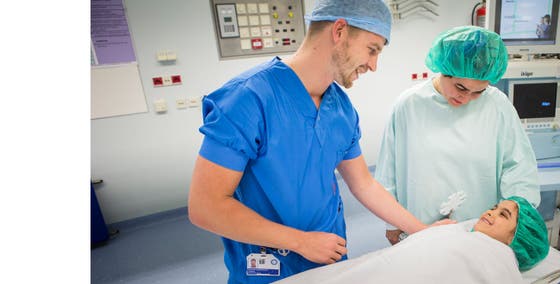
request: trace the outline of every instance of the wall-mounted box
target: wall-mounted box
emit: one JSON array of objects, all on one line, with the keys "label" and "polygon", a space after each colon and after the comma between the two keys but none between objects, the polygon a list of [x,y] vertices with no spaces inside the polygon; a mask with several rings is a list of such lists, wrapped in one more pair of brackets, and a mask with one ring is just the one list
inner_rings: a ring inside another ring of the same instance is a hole
[{"label": "wall-mounted box", "polygon": [[214,22],[219,54],[221,59],[291,53],[297,50],[303,41],[305,34],[304,7],[303,0],[210,0]]}]

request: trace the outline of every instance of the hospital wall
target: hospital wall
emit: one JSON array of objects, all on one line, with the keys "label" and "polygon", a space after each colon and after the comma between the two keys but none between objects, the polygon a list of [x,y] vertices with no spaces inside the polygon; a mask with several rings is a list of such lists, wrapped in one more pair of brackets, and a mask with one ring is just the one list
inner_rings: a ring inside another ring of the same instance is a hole
[{"label": "hospital wall", "polygon": [[[209,0],[124,0],[125,5],[146,100],[149,110],[144,113],[96,119],[91,121],[91,178],[104,179],[103,183],[96,186],[96,191],[106,222],[113,223],[186,206],[192,171],[203,136],[198,131],[202,121],[200,108],[176,109],[174,100],[203,96],[219,87],[229,79],[250,66],[269,60],[271,56],[242,59],[219,60]],[[361,147],[368,165],[374,165],[377,157],[384,127],[395,99],[402,90],[420,81],[411,80],[411,73],[429,72],[423,62],[432,40],[439,33],[453,26],[470,24],[471,9],[479,1],[473,0],[438,0],[437,17],[428,13],[420,13],[394,23],[390,43],[381,54],[376,72],[364,74],[348,92],[351,99],[359,113],[362,132]],[[151,80],[153,76],[180,74],[183,80],[182,85],[154,88]],[[162,50],[174,50],[178,57],[174,64],[161,64],[156,59],[156,53]],[[163,114],[156,113],[152,101],[162,98],[168,102],[168,111]],[[314,0],[305,0],[306,12],[312,9]]]}]

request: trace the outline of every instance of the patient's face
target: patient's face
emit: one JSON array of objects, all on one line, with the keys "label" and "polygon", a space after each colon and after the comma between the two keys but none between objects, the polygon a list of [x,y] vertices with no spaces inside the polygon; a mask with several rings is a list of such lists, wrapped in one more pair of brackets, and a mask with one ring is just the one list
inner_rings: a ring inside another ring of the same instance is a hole
[{"label": "patient's face", "polygon": [[475,231],[481,232],[507,245],[509,245],[512,241],[514,236],[517,223],[518,210],[517,205],[514,201],[504,200],[493,208],[483,213],[474,227]]}]

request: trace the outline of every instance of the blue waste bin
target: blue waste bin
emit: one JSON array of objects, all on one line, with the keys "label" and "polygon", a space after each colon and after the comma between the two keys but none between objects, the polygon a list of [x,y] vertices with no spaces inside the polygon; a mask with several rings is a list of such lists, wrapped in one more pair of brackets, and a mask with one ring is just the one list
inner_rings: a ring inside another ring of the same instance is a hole
[{"label": "blue waste bin", "polygon": [[101,211],[94,189],[93,184],[90,184],[91,190],[91,243],[92,247],[98,246],[104,244],[109,238],[108,230]]}]

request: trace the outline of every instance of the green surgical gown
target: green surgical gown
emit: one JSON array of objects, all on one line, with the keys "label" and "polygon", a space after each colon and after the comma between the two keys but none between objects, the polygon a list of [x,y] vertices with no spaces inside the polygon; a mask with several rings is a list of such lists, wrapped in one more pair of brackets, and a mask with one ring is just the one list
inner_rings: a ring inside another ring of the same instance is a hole
[{"label": "green surgical gown", "polygon": [[534,205],[540,204],[540,196],[535,155],[517,114],[514,108],[504,93],[490,85],[479,98],[462,107],[452,107],[440,93],[434,89],[431,79],[412,87],[400,95],[386,127],[376,167],[375,178],[393,194],[402,205],[423,222],[429,224],[441,218],[440,207],[455,192],[463,191],[466,195],[466,199],[450,218],[460,221],[479,217],[482,213],[503,199],[513,195],[522,196]]}]

